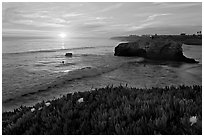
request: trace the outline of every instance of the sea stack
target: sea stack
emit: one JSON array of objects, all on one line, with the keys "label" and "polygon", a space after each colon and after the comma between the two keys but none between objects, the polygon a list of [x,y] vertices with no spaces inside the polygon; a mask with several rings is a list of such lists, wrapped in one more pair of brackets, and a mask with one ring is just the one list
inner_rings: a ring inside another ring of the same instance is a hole
[{"label": "sea stack", "polygon": [[72,57],[72,53],[66,53],[65,56],[68,57]]},{"label": "sea stack", "polygon": [[142,57],[153,60],[166,60],[183,62],[192,63],[199,63],[193,59],[185,57],[183,54],[182,45],[182,43],[167,39],[161,38],[155,38],[155,39],[144,37],[146,38],[141,37],[141,38],[134,42],[122,43],[121,43],[116,47],[115,48],[115,56],[135,56]]}]

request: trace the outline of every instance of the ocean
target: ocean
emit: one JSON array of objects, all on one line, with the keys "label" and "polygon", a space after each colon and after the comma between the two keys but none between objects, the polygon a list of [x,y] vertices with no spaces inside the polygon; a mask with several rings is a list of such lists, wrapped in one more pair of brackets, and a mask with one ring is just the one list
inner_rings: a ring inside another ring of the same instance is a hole
[{"label": "ocean", "polygon": [[[72,93],[82,91],[90,91],[94,89],[109,86],[127,85],[127,86],[132,87],[145,88],[158,87],[185,85],[202,85],[202,46],[190,45],[183,45],[184,55],[195,59],[200,62],[197,64],[193,64],[170,62],[165,62],[143,63],[144,58],[134,57],[120,57],[114,56],[114,48],[121,41],[112,40],[104,38],[74,38],[65,40],[46,38],[48,39],[26,38],[3,38],[2,45],[2,111],[9,111],[22,105],[30,106],[40,101],[58,98],[68,93]],[[72,57],[67,57],[64,55],[68,52],[74,53]]]}]

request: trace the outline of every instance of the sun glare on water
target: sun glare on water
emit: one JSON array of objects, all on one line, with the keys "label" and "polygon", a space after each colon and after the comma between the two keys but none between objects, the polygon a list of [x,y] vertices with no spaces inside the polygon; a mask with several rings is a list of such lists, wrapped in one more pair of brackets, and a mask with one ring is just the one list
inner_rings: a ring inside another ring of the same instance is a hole
[{"label": "sun glare on water", "polygon": [[61,49],[65,49],[65,45],[64,40],[65,42],[65,37],[67,37],[67,34],[63,32],[62,32],[57,35],[61,38],[60,42],[61,40]]},{"label": "sun glare on water", "polygon": [[57,35],[59,36],[59,37],[63,39],[64,38],[68,35],[65,33],[61,33]]}]

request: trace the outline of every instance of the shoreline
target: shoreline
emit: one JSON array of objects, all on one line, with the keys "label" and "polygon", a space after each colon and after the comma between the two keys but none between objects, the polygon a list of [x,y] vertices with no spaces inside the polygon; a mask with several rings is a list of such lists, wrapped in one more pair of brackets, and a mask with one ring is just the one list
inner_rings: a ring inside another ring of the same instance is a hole
[{"label": "shoreline", "polygon": [[174,40],[178,42],[180,42],[187,45],[191,45],[202,46],[202,34],[201,36],[195,35],[196,36],[190,35],[144,35],[140,36],[136,35],[130,35],[128,36],[120,36],[112,37],[109,39],[124,41],[134,42],[138,40],[140,38],[147,38],[151,36],[151,37],[158,38],[162,38]]},{"label": "shoreline", "polygon": [[[28,93],[27,92],[26,96],[17,97],[13,99],[8,102],[4,102],[2,106],[3,112],[10,111],[21,106],[23,104],[27,106],[31,106],[44,100],[54,99],[70,93],[81,91],[83,92],[97,88],[102,88],[108,85],[112,85],[117,86],[121,84],[124,85],[128,84],[129,87],[146,88],[159,87],[161,88],[167,86],[173,86],[177,87],[183,84],[187,86],[198,85],[203,85],[200,82],[201,77],[197,77],[191,73],[188,72],[189,67],[185,68],[185,66],[181,68],[176,68],[176,66],[171,66],[168,62],[164,62],[164,64],[159,65],[151,62],[147,62],[141,63],[134,62],[121,66],[119,69],[99,75],[93,77],[89,77],[73,81],[59,82],[61,84],[57,86],[52,86],[41,92],[33,92],[36,94]],[[116,74],[121,74],[127,71],[132,73],[128,75],[122,75],[115,77]],[[137,71],[139,74],[133,77],[132,75],[136,73]],[[129,76],[129,81],[124,82]],[[188,78],[184,78],[186,74],[188,74]],[[145,81],[149,82],[145,84],[141,84]],[[136,67],[138,69],[131,70]],[[125,78],[124,81],[120,79]],[[153,73],[147,73],[151,71]],[[192,84],[191,81],[195,81]],[[178,63],[174,65],[179,65]],[[150,81],[155,81],[153,83]]]}]

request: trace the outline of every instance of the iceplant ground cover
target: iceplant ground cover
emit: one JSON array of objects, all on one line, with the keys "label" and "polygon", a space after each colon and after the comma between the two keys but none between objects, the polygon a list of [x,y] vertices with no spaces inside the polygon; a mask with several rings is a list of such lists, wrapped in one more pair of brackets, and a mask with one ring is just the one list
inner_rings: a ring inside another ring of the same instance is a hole
[{"label": "iceplant ground cover", "polygon": [[3,113],[3,134],[152,134],[202,134],[202,86],[185,86],[145,89],[131,88],[124,86],[112,87],[114,86],[107,86],[107,87],[85,92],[78,92],[73,94],[69,94],[58,99],[47,102],[39,103],[32,107],[21,107],[13,111],[15,112],[7,112]]}]

